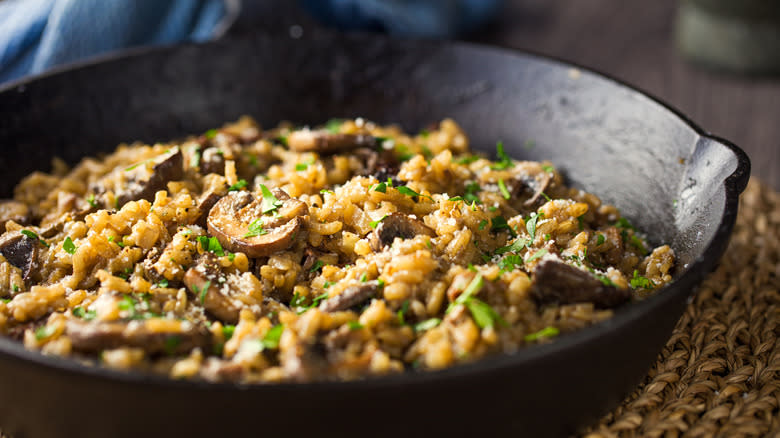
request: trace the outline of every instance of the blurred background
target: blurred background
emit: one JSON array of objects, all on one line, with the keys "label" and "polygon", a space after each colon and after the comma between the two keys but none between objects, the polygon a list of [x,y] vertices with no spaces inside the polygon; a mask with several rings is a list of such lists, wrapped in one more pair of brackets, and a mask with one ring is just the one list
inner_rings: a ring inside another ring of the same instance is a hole
[{"label": "blurred background", "polygon": [[403,37],[424,37],[454,39],[528,50],[557,57],[612,75],[671,104],[709,131],[732,141],[747,151],[753,161],[753,174],[780,191],[780,79],[780,0],[665,0],[643,1],[605,0],[155,0],[0,0],[0,86],[68,63],[130,47],[205,41],[256,32],[297,36],[316,28],[350,31],[382,32]]}]

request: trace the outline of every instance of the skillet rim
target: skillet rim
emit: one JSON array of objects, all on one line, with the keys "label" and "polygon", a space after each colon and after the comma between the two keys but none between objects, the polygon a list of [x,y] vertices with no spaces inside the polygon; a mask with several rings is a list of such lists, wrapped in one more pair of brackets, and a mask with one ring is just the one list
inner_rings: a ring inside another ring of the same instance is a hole
[{"label": "skillet rim", "polygon": [[[343,34],[324,32],[330,39],[372,39],[389,44],[408,43],[425,43],[438,50],[449,48],[493,53],[501,57],[530,59],[554,64],[558,68],[575,68],[639,95],[653,104],[670,113],[697,135],[697,141],[708,139],[730,150],[736,161],[736,169],[721,182],[725,193],[725,202],[720,222],[712,239],[697,258],[670,283],[646,299],[628,304],[621,308],[609,319],[561,337],[554,342],[523,347],[516,352],[500,354],[443,369],[372,377],[350,381],[326,381],[299,383],[292,382],[251,384],[177,380],[165,376],[146,374],[136,371],[120,371],[97,365],[86,365],[75,359],[44,355],[38,351],[28,350],[19,342],[0,335],[0,357],[7,359],[20,359],[34,366],[63,374],[75,374],[92,378],[106,379],[120,384],[141,384],[150,389],[179,389],[199,391],[274,391],[307,390],[321,391],[376,390],[399,385],[430,385],[438,382],[481,374],[487,374],[519,365],[542,361],[548,356],[559,354],[578,345],[598,342],[601,337],[653,312],[681,294],[691,297],[706,276],[712,271],[726,249],[736,218],[740,193],[745,189],[750,175],[750,161],[746,153],[733,143],[706,131],[679,110],[641,88],[596,69],[557,57],[530,50],[486,45],[477,43],[431,39],[393,38],[382,35],[355,32]],[[290,37],[257,33],[251,33],[202,43],[190,43],[134,48],[103,54],[0,85],[0,95],[23,90],[28,84],[73,71],[86,69],[100,64],[142,58],[149,54],[218,45],[229,45],[233,42],[261,38],[271,42],[290,39]]]}]

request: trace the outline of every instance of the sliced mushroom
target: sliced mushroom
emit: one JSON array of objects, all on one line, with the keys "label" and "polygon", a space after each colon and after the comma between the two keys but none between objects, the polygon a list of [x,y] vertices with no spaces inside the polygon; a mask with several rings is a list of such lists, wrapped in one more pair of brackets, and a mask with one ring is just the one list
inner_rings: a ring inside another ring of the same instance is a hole
[{"label": "sliced mushroom", "polygon": [[134,320],[127,322],[111,321],[113,322],[70,320],[66,322],[66,334],[70,338],[72,347],[75,351],[92,353],[104,350],[125,347],[141,348],[148,353],[184,353],[198,347],[209,352],[212,341],[212,335],[205,326],[197,325],[184,321],[178,324],[179,330],[169,331],[161,331],[157,329],[151,320]]},{"label": "sliced mushroom", "polygon": [[542,196],[543,192],[548,189],[552,180],[551,173],[542,168],[541,164],[526,162],[519,165],[523,165],[526,171],[523,175],[518,176],[511,181],[511,195],[513,199],[520,199],[527,198],[522,204],[527,207],[535,207]]},{"label": "sliced mushroom", "polygon": [[168,182],[178,180],[183,177],[183,156],[180,148],[175,148],[156,160],[157,162],[150,173],[145,165],[141,164],[131,169],[124,171],[129,173],[125,188],[121,190],[117,193],[117,199],[120,206],[130,201],[143,199],[153,201],[156,192],[165,189]]},{"label": "sliced mushroom", "polygon": [[362,303],[376,296],[380,289],[378,281],[374,280],[357,285],[347,287],[339,294],[324,301],[320,304],[319,309],[325,312],[335,312],[349,309]]},{"label": "sliced mushroom", "polygon": [[541,303],[549,303],[568,304],[592,302],[597,308],[611,308],[619,306],[631,298],[631,292],[627,289],[621,289],[605,284],[599,279],[580,269],[557,260],[545,259],[538,263],[534,272],[534,278],[532,289],[535,298]]},{"label": "sliced mushroom", "polygon": [[298,152],[317,152],[321,154],[329,154],[347,151],[362,147],[375,148],[379,145],[376,138],[370,135],[362,134],[348,134],[332,133],[326,130],[299,130],[289,134],[287,138],[287,143],[291,150]]},{"label": "sliced mushroom", "polygon": [[409,239],[419,235],[426,235],[432,237],[436,236],[436,232],[421,221],[410,217],[401,213],[392,213],[386,217],[379,223],[369,239],[369,243],[374,251],[380,251],[386,246],[391,245],[396,237],[404,239]]},{"label": "sliced mushroom", "polygon": [[213,191],[208,192],[203,194],[198,200],[198,204],[199,216],[192,222],[195,224],[205,228],[207,227],[207,219],[210,211],[213,207],[223,196]]},{"label": "sliced mushroom", "polygon": [[216,147],[209,147],[204,150],[200,162],[200,170],[203,175],[211,173],[220,174],[220,175],[224,174],[225,160],[221,150]]},{"label": "sliced mushroom", "polygon": [[295,345],[280,352],[280,362],[285,373],[292,381],[305,382],[320,379],[326,375],[329,367],[326,355],[327,355],[326,347],[321,342],[310,343],[303,341],[298,341]]},{"label": "sliced mushroom", "polygon": [[18,232],[12,232],[2,236],[0,239],[0,252],[10,264],[20,269],[22,273],[25,283],[29,282],[38,270],[38,249],[40,244],[36,240],[26,236]]},{"label": "sliced mushroom", "polygon": [[381,182],[387,181],[388,177],[392,180],[395,187],[401,183],[395,179],[398,173],[400,167],[400,163],[392,150],[385,150],[377,151],[376,149],[364,148],[359,148],[353,153],[362,160],[363,168],[360,174],[367,176],[373,176]]},{"label": "sliced mushroom", "polygon": [[[262,198],[255,199],[253,195],[245,191],[237,191],[231,192],[218,201],[211,210],[208,216],[207,223],[209,233],[215,236],[223,247],[234,252],[243,252],[250,257],[258,257],[267,256],[290,247],[294,243],[294,239],[303,223],[302,216],[308,213],[308,206],[300,200],[290,198],[284,191],[276,190],[272,193],[283,204],[273,212],[263,214]],[[262,234],[251,233],[249,228],[256,220],[262,220]]]},{"label": "sliced mushroom", "polygon": [[10,220],[22,225],[29,225],[32,219],[31,213],[29,207],[24,203],[12,200],[0,200],[0,233],[4,233],[6,230],[6,223]]},{"label": "sliced mushroom", "polygon": [[198,264],[187,271],[184,277],[183,281],[196,300],[210,313],[222,321],[233,324],[238,322],[240,311],[243,306],[241,301],[235,300],[230,296],[230,287],[227,283],[226,275],[222,273],[217,262],[213,257],[206,256],[200,259]]}]

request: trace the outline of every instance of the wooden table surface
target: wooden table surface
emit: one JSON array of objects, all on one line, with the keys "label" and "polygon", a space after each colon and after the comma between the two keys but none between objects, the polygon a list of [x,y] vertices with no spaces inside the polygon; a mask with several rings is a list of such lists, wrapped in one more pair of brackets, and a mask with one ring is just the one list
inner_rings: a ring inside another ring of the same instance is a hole
[{"label": "wooden table surface", "polygon": [[494,24],[467,38],[472,41],[530,50],[563,58],[612,75],[644,90],[676,107],[707,131],[730,140],[744,149],[751,158],[754,175],[780,191],[780,76],[773,78],[758,78],[714,73],[689,64],[677,52],[674,41],[674,27],[677,0],[630,1],[620,0],[509,0]]}]

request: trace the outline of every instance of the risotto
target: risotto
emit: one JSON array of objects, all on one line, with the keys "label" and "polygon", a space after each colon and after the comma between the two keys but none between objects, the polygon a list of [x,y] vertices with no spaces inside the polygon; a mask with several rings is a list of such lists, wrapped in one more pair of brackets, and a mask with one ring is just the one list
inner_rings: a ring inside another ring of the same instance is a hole
[{"label": "risotto", "polygon": [[0,201],[0,332],[34,350],[102,366],[189,379],[248,383],[353,379],[407,371],[438,369],[555,340],[559,336],[609,318],[617,306],[644,297],[671,280],[675,254],[666,244],[655,248],[612,206],[603,204],[597,196],[566,186],[552,163],[513,160],[498,142],[495,161],[470,150],[468,137],[453,120],[445,120],[415,135],[362,120],[332,120],[317,129],[284,124],[265,131],[247,117],[204,134],[171,143],[120,145],[111,155],[84,159],[73,168],[55,159],[52,173],[35,172],[16,185],[13,200]]}]

